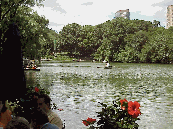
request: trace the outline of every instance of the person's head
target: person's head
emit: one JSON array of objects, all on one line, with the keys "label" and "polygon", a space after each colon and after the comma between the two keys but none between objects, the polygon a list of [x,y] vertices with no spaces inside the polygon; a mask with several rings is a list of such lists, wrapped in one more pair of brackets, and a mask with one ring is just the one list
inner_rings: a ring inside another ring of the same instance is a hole
[{"label": "person's head", "polygon": [[29,123],[25,118],[21,117],[16,117],[14,118],[10,121],[7,123],[6,128],[7,129],[30,129],[30,127]]},{"label": "person's head", "polygon": [[34,128],[40,127],[41,126],[48,122],[49,122],[49,120],[46,112],[39,108],[35,109],[31,115],[31,126]]},{"label": "person's head", "polygon": [[0,100],[0,113],[3,112],[4,112],[8,109],[7,108],[5,104],[5,100]]},{"label": "person's head", "polygon": [[40,94],[38,97],[37,104],[38,102],[38,107],[42,109],[43,111],[48,112],[48,111],[50,108],[50,104],[51,98],[46,94]]}]

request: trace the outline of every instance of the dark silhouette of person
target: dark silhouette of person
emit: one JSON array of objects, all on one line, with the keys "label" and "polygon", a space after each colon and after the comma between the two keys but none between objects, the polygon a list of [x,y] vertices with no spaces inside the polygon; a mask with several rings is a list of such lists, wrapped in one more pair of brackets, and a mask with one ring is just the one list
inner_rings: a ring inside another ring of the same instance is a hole
[{"label": "dark silhouette of person", "polygon": [[31,112],[31,127],[34,129],[59,129],[58,126],[55,125],[50,123],[46,112],[45,113],[42,109],[38,108],[34,110],[32,114]]}]

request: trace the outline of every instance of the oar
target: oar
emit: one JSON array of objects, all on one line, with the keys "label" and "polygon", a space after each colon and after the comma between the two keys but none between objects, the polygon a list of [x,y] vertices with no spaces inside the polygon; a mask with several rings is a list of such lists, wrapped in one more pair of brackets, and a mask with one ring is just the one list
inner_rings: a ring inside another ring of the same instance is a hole
[{"label": "oar", "polygon": [[103,67],[99,67],[99,66],[96,68],[105,68]]}]

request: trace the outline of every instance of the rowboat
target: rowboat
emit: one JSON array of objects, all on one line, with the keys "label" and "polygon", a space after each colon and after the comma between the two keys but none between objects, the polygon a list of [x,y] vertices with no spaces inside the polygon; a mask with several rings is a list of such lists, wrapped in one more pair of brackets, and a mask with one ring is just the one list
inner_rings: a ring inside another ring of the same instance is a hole
[{"label": "rowboat", "polygon": [[104,67],[104,69],[112,69],[112,66],[108,66],[110,67]]},{"label": "rowboat", "polygon": [[24,70],[28,70],[35,71],[40,71],[40,68],[32,69],[34,68],[24,68]]},{"label": "rowboat", "polygon": [[83,61],[85,60],[80,60],[82,59],[76,61],[79,62]]}]

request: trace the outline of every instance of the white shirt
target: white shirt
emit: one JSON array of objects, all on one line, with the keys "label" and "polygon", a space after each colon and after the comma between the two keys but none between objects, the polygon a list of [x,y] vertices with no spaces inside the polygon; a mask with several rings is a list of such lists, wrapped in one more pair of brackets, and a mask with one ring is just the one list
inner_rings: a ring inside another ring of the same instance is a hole
[{"label": "white shirt", "polygon": [[106,67],[109,67],[109,63],[106,63]]}]

